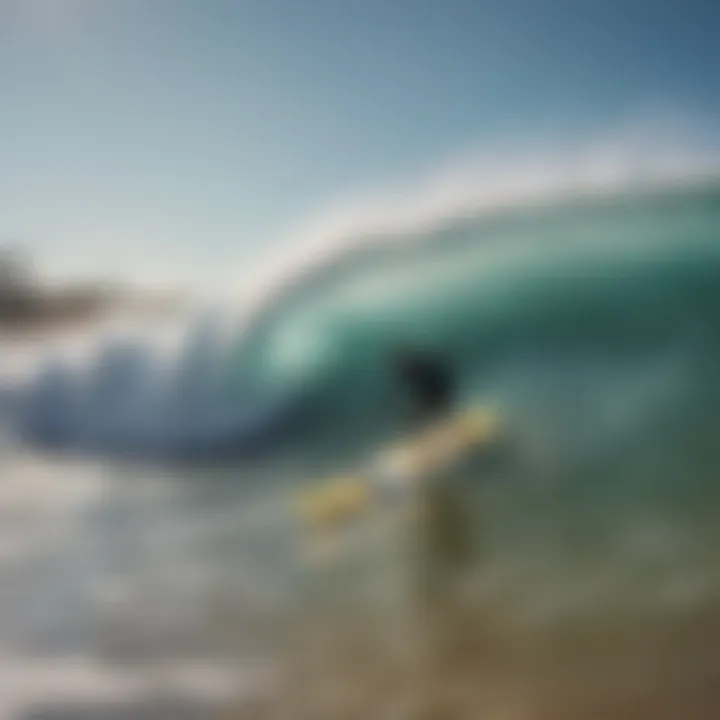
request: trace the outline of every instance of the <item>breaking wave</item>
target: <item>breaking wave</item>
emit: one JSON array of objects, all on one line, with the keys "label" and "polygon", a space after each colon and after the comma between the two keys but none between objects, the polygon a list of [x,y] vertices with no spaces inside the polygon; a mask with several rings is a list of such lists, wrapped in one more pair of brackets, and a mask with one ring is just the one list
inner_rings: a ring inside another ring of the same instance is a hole
[{"label": "breaking wave", "polygon": [[30,443],[70,450],[162,457],[241,457],[271,448],[294,446],[324,454],[336,447],[360,452],[396,429],[402,415],[400,397],[385,360],[398,342],[443,352],[456,370],[464,403],[492,400],[521,407],[523,417],[573,415],[568,428],[595,434],[605,415],[635,417],[662,402],[685,402],[683,412],[711,407],[718,387],[712,370],[720,324],[720,186],[706,169],[692,174],[688,165],[677,164],[641,176],[604,169],[586,163],[585,175],[564,170],[542,180],[539,174],[522,177],[514,196],[509,181],[493,196],[469,191],[429,215],[405,213],[401,220],[370,222],[363,232],[349,226],[314,239],[313,251],[288,257],[244,320],[234,329],[209,316],[194,324],[172,362],[156,356],[151,344],[120,338],[99,349],[83,367],[55,358],[3,402],[14,431]]}]

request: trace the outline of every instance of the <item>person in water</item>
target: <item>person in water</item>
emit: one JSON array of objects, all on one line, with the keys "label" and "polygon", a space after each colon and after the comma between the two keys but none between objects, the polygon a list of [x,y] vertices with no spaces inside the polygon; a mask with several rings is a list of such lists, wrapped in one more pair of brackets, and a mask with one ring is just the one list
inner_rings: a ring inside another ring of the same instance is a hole
[{"label": "person in water", "polygon": [[[461,513],[461,502],[451,477],[429,477],[419,485],[416,499],[419,512],[416,538],[418,598],[427,610],[441,602],[453,583],[451,579],[461,573],[469,551],[467,525]],[[418,350],[403,348],[394,354],[393,361],[398,379],[408,389],[413,407],[412,418],[413,430],[421,430],[430,423],[440,420],[451,413],[455,404],[455,382],[450,366],[435,355]]]}]

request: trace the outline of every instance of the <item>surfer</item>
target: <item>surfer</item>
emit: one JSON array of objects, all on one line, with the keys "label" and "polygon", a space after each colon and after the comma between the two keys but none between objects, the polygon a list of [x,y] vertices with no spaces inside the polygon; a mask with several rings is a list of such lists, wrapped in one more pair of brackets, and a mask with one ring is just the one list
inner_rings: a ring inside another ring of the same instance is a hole
[{"label": "surfer", "polygon": [[[445,645],[450,641],[448,634],[459,586],[468,569],[468,563],[472,556],[468,519],[462,509],[463,502],[451,475],[429,476],[416,486],[413,539],[412,543],[414,587],[411,599],[419,613],[420,631],[425,637],[425,661],[429,661],[431,668],[447,658]],[[427,425],[441,420],[452,411],[455,403],[455,383],[450,366],[436,356],[418,350],[402,348],[393,355],[393,366],[399,380],[409,390],[413,405],[412,431],[422,431]]]}]

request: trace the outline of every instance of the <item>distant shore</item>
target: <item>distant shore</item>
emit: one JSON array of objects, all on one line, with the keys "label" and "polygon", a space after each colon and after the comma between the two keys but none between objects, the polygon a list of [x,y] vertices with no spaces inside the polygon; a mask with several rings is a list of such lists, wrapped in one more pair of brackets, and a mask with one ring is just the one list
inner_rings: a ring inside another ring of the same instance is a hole
[{"label": "distant shore", "polygon": [[0,246],[0,332],[6,335],[22,335],[51,332],[96,323],[117,312],[129,311],[150,316],[165,315],[178,307],[181,299],[178,295],[95,279],[71,282],[61,285],[44,282],[34,271],[33,264],[21,247],[13,245]]},{"label": "distant shore", "polygon": [[24,334],[57,330],[94,323],[117,311],[130,310],[146,315],[165,315],[178,306],[179,298],[168,296],[136,293],[116,288],[78,285],[58,290],[26,290],[22,292],[0,292],[0,331],[12,334]]}]

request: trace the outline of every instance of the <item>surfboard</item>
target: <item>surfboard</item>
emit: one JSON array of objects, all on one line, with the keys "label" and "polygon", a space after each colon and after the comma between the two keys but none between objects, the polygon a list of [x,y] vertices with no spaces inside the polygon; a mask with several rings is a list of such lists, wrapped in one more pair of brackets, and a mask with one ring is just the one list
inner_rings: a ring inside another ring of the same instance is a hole
[{"label": "surfboard", "polygon": [[413,486],[429,476],[452,468],[455,463],[469,454],[491,446],[497,441],[501,430],[499,414],[490,408],[467,410],[433,425],[413,438],[399,442],[375,454],[362,470],[328,478],[300,493],[296,506],[301,523],[310,530],[335,529],[370,511],[378,504],[391,501],[412,491]]}]

